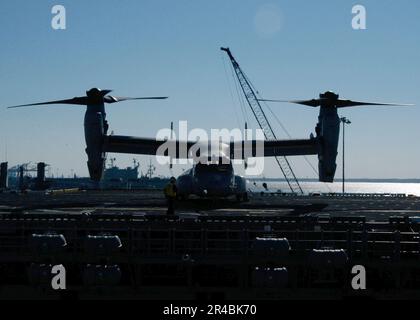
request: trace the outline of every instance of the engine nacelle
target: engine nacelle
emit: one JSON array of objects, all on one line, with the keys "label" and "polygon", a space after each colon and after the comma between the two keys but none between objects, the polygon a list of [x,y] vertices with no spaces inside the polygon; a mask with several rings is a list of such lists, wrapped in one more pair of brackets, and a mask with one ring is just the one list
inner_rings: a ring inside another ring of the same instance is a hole
[{"label": "engine nacelle", "polygon": [[105,167],[106,157],[106,153],[103,152],[103,140],[107,130],[106,126],[106,122],[102,113],[93,111],[88,109],[85,114],[84,125],[86,145],[86,151],[88,158],[87,166],[89,170],[90,178],[95,181],[100,181]]},{"label": "engine nacelle", "polygon": [[337,113],[337,108],[333,107],[320,107],[319,121],[316,128],[316,132],[319,138],[320,144],[320,150],[318,155],[319,161],[319,181],[324,182],[333,182],[335,175],[337,164],[336,166],[337,151],[339,140],[340,124],[340,120]]}]

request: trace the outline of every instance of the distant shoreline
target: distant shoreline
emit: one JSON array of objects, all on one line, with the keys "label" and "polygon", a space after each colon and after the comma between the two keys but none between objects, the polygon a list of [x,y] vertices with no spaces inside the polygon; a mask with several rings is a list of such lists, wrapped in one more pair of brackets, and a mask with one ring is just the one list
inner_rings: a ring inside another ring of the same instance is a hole
[{"label": "distant shoreline", "polygon": [[[410,179],[388,178],[382,179],[368,178],[349,178],[351,179],[346,179],[346,182],[365,183],[420,183],[420,179]],[[286,182],[286,180],[282,178],[249,178],[246,180],[253,181],[267,181]],[[316,179],[301,178],[297,179],[302,182],[320,182]],[[340,182],[341,184],[342,180],[340,179],[336,179],[335,183]]]}]

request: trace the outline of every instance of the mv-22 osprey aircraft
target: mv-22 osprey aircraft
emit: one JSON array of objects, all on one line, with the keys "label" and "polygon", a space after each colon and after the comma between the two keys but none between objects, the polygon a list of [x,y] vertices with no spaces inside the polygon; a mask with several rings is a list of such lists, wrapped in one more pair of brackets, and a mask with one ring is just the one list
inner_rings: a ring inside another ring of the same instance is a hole
[{"label": "mv-22 osprey aircraft", "polygon": [[[318,155],[319,165],[319,182],[333,182],[336,169],[336,161],[340,127],[340,120],[337,113],[338,108],[368,105],[398,105],[394,104],[363,102],[339,99],[339,96],[331,92],[326,92],[317,99],[285,101],[281,100],[266,100],[295,103],[315,107],[320,106],[320,110],[316,130],[316,137],[311,134],[310,139],[262,141],[264,153],[260,156],[256,151],[257,145],[262,142],[254,140],[247,140],[222,144],[220,159],[226,160],[211,164],[202,162],[194,163],[192,168],[179,177],[177,183],[179,196],[185,197],[192,195],[215,197],[226,197],[234,195],[245,200],[247,194],[246,179],[234,174],[232,160],[247,160],[246,155],[250,157],[261,156],[267,157],[284,156]],[[84,126],[86,145],[87,163],[91,179],[97,182],[101,180],[105,165],[107,153],[120,153],[150,155],[156,155],[160,147],[169,141],[159,141],[155,139],[113,135],[108,135],[108,123],[106,119],[105,105],[128,100],[164,99],[168,97],[149,97],[137,98],[119,97],[108,95],[112,91],[94,88],[86,92],[86,96],[63,100],[45,102],[15,106],[9,108],[58,104],[84,105],[87,107],[84,120]],[[181,155],[179,151],[185,147],[189,152],[198,142],[172,140],[176,148],[176,155],[163,154],[180,160]],[[207,154],[201,154],[200,159],[206,158]],[[241,152],[236,151],[239,145]],[[187,157],[192,156],[188,151]]]}]

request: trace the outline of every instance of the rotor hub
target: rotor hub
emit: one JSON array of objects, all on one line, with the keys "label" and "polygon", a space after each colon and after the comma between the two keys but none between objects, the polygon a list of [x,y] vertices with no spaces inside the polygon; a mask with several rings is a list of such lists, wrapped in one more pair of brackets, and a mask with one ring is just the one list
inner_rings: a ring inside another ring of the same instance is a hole
[{"label": "rotor hub", "polygon": [[322,99],[334,100],[338,100],[339,96],[339,95],[331,91],[327,91],[324,93],[322,93],[318,96]]},{"label": "rotor hub", "polygon": [[87,91],[86,90],[86,95],[90,98],[97,98],[102,96],[102,90],[98,88],[93,88],[91,89]]}]

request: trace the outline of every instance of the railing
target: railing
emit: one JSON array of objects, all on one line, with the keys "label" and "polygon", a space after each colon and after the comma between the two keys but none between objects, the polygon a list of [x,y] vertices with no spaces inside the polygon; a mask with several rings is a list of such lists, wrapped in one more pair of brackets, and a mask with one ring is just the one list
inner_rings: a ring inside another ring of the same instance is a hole
[{"label": "railing", "polygon": [[256,195],[268,197],[316,197],[339,198],[408,198],[407,194],[395,193],[343,193],[345,194],[339,192],[335,193],[329,192],[331,193],[314,192],[307,194],[302,194],[286,192],[277,192],[257,191],[251,190],[251,195]]},{"label": "railing", "polygon": [[347,250],[350,257],[372,258],[391,257],[400,259],[416,257],[420,259],[420,234],[416,232],[398,232],[347,230],[307,230],[277,229],[265,230],[261,228],[232,228],[214,224],[198,225],[189,227],[140,223],[130,227],[110,225],[98,225],[92,224],[72,226],[65,223],[43,224],[38,223],[9,226],[3,222],[0,227],[0,259],[4,261],[16,257],[22,258],[31,256],[30,238],[33,233],[44,233],[50,230],[65,236],[68,246],[62,257],[85,259],[84,246],[87,235],[110,234],[119,236],[123,244],[121,252],[114,254],[114,258],[123,259],[135,257],[166,257],[173,256],[180,257],[187,255],[193,258],[221,258],[231,259],[251,256],[254,252],[252,247],[254,240],[258,237],[266,237],[287,238],[291,246],[292,252],[298,255],[313,249],[327,248]]}]

